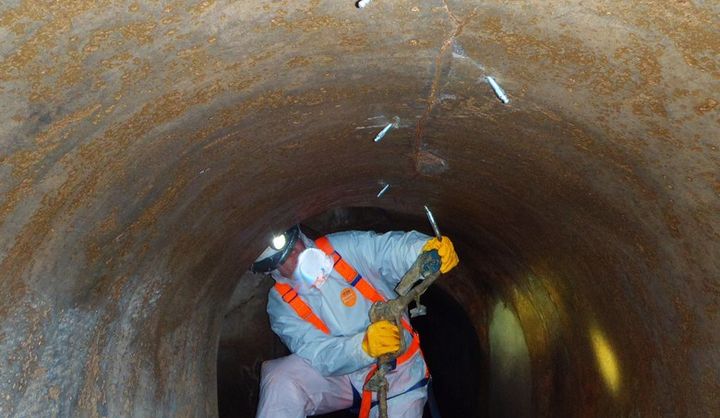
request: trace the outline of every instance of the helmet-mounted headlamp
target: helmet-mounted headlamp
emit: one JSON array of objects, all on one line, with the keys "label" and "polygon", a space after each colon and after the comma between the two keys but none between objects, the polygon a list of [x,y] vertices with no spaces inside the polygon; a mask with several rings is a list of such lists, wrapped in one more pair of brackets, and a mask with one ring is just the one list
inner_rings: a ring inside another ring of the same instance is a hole
[{"label": "helmet-mounted headlamp", "polygon": [[278,268],[288,257],[294,247],[299,235],[300,230],[298,225],[295,225],[282,234],[272,237],[270,248],[276,252],[265,258],[256,261],[251,267],[251,271],[255,273],[267,273]]}]

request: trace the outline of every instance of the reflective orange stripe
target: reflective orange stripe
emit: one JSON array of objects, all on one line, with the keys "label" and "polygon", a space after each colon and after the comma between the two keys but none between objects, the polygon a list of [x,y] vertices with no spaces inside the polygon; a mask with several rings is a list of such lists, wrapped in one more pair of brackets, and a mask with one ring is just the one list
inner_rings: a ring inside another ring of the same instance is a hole
[{"label": "reflective orange stripe", "polygon": [[[364,297],[373,302],[385,301],[386,300],[368,281],[358,274],[356,270],[348,263],[343,259],[339,253],[335,251],[327,237],[322,237],[314,241],[318,248],[333,258],[334,264],[334,268],[349,284],[357,289]],[[420,349],[419,335],[412,328],[409,322],[404,318],[402,318],[402,325],[413,337],[412,341],[404,353],[396,358],[396,363],[399,365],[404,363],[414,356]],[[368,418],[372,404],[372,392],[363,389],[360,409],[359,414],[359,418]],[[365,379],[365,383],[370,380],[377,370],[377,366],[375,363],[369,371]],[[426,378],[429,372],[426,368]]]},{"label": "reflective orange stripe", "polygon": [[325,324],[312,310],[289,284],[276,282],[274,286],[284,301],[290,305],[299,317],[309,322],[326,334],[331,334],[328,328]]}]

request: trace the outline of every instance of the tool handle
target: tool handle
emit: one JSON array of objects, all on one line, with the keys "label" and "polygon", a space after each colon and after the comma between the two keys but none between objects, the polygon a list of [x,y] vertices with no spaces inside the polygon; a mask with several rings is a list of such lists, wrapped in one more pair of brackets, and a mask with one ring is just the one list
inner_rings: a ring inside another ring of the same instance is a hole
[{"label": "tool handle", "polygon": [[379,418],[388,418],[388,412],[387,397],[388,391],[387,384],[383,385],[378,392],[378,397],[377,395],[378,402],[379,414]]},{"label": "tool handle", "polygon": [[[424,282],[435,273],[439,273],[441,265],[441,259],[437,250],[430,250],[420,254],[415,262],[405,274],[395,288],[396,293],[401,296],[407,295],[413,287],[420,281]],[[428,284],[428,286],[433,282],[431,280]],[[408,301],[413,300],[412,296]]]},{"label": "tool handle", "polygon": [[[394,322],[400,331],[400,348],[397,352],[381,355],[377,360],[377,370],[374,376],[365,384],[364,389],[377,392],[377,397],[379,405],[379,418],[387,418],[387,397],[388,385],[386,374],[389,370],[392,361],[405,352],[406,348],[404,329],[402,322],[403,315],[406,311],[409,303],[419,298],[440,275],[441,259],[436,249],[422,253],[401,280],[395,290],[401,295],[393,300],[375,302],[370,309],[369,318],[371,323],[383,320]],[[413,287],[417,280],[421,282]]]}]

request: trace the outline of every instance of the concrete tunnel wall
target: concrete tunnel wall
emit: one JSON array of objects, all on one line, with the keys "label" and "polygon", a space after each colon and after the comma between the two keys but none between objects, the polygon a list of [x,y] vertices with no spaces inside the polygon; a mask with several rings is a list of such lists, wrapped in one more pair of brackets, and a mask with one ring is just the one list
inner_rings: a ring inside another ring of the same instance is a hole
[{"label": "concrete tunnel wall", "polygon": [[[464,303],[471,319],[486,282],[518,314],[531,359],[535,416],[720,416],[720,319],[720,177],[719,173],[720,5],[700,0],[634,2],[558,0],[549,2],[376,0],[360,11],[349,1],[106,1],[44,2],[13,0],[0,4],[0,224],[0,416],[216,416],[216,365],[220,323],[233,288],[272,231],[337,207],[371,206],[411,215],[429,203],[447,234],[456,238],[468,276],[449,285],[453,296]],[[510,96],[510,104],[500,103],[482,77],[493,75]],[[396,115],[400,123],[378,144],[371,140]],[[383,181],[392,185],[381,200],[375,197]]]}]

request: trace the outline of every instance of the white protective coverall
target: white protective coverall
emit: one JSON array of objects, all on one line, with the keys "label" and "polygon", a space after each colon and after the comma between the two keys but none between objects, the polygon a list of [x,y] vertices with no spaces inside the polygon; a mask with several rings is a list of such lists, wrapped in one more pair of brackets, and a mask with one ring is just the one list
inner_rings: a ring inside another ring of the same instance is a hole
[{"label": "white protective coverall", "polygon": [[[284,301],[275,289],[270,289],[267,308],[272,328],[293,354],[289,356],[264,362],[262,366],[258,418],[298,418],[350,408],[353,404],[353,391],[350,385],[361,395],[365,377],[375,360],[362,350],[362,342],[369,323],[368,313],[372,303],[355,289],[339,274],[334,270],[321,288],[312,287],[299,294],[329,329],[330,335],[325,334],[307,321],[299,317],[289,304]],[[387,299],[398,297],[393,289],[421,252],[423,246],[430,237],[415,231],[378,234],[373,232],[349,231],[327,235],[334,249]],[[422,418],[427,392],[427,386],[416,387],[426,377],[426,365],[419,350],[415,355],[387,375],[389,384],[388,409],[390,417]],[[347,287],[356,293],[355,304],[349,307],[341,299],[341,291]],[[406,346],[410,344],[412,336],[403,329]],[[374,405],[369,416],[376,417],[379,409]],[[276,280],[290,282],[276,274]]]}]

